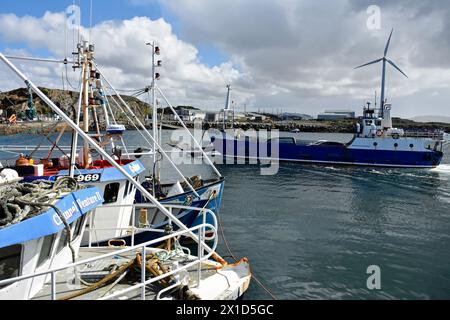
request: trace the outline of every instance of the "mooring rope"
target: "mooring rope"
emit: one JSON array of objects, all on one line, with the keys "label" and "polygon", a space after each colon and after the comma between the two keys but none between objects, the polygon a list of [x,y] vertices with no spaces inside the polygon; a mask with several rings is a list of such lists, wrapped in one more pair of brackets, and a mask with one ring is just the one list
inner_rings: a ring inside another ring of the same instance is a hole
[{"label": "mooring rope", "polygon": [[[240,260],[236,258],[236,257],[232,251],[228,242],[225,236],[225,234],[221,220],[220,215],[218,210],[216,215],[218,219],[219,228],[226,248],[230,256],[236,263]],[[258,278],[254,273],[253,271],[252,273],[252,277],[259,286],[269,295],[270,295],[273,300],[278,300],[278,297],[273,294]],[[216,207],[217,209],[217,204]]]}]

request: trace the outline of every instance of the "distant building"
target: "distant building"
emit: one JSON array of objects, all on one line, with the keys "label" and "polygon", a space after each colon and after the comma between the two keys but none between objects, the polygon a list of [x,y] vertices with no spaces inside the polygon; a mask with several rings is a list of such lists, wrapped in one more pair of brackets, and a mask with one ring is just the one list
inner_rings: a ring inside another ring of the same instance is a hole
[{"label": "distant building", "polygon": [[333,120],[348,119],[352,119],[356,118],[356,114],[354,111],[346,110],[327,110],[323,113],[318,115],[317,119],[320,120]]},{"label": "distant building", "polygon": [[205,121],[210,122],[219,122],[222,117],[221,113],[219,112],[206,112],[205,119]]},{"label": "distant building", "polygon": [[[221,110],[220,111],[206,112],[204,120],[208,122],[223,122],[224,118],[224,112],[225,111]],[[235,111],[234,115],[232,110],[228,110],[225,117],[226,121],[232,121],[234,118],[234,121],[239,121],[244,120],[247,118],[245,114],[244,113],[236,112]]]},{"label": "distant building", "polygon": [[201,120],[205,120],[206,114],[205,112],[198,110],[194,109],[190,109],[180,108],[177,112],[180,117],[183,121],[190,121]]},{"label": "distant building", "polygon": [[286,112],[282,114],[282,120],[291,121],[310,120],[314,119],[313,118],[312,116],[306,114],[292,113],[290,113]]},{"label": "distant building", "polygon": [[262,122],[266,120],[268,118],[264,115],[259,114],[257,113],[246,113],[246,117],[249,121]]}]

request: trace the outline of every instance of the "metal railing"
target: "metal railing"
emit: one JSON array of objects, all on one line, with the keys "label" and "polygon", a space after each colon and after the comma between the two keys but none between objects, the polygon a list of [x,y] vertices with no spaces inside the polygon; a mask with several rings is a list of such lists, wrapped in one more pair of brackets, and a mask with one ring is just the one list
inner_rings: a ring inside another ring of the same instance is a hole
[{"label": "metal railing", "polygon": [[[85,228],[88,233],[88,247],[92,247],[93,240],[92,238],[96,231],[131,231],[130,238],[131,236],[131,246],[134,246],[135,242],[135,236],[137,232],[143,232],[147,231],[151,232],[164,233],[165,231],[161,229],[152,228],[152,226],[145,228],[136,227],[136,217],[135,213],[136,209],[159,209],[154,204],[148,203],[143,203],[139,204],[102,205],[101,208],[127,208],[132,207],[132,213],[130,226],[123,228],[101,228],[93,227],[93,214],[91,214],[89,218],[90,219],[89,226]],[[173,209],[179,209],[184,210],[197,211],[202,214],[202,223],[206,225],[206,216],[209,215],[213,220],[213,225],[216,230],[219,223],[214,212],[209,209],[205,208],[186,206],[182,205],[170,204],[166,205],[162,204],[169,212],[173,214]],[[212,236],[205,236],[203,241],[208,241],[212,240]],[[94,240],[96,242],[103,241],[98,239]],[[171,224],[170,218],[167,223]],[[109,214],[106,212],[102,212],[102,214]]]},{"label": "metal railing", "polygon": [[443,132],[422,131],[421,131],[405,131],[404,133],[404,137],[411,138],[426,138],[434,140],[444,140],[444,137],[445,133]]},{"label": "metal railing", "polygon": [[[137,245],[122,249],[112,251],[112,252],[66,265],[61,267],[55,268],[49,270],[16,277],[0,281],[0,287],[17,282],[50,274],[51,290],[51,299],[56,301],[56,273],[68,269],[91,263],[95,261],[103,260],[112,257],[125,253],[141,251],[143,264],[145,264],[146,258],[146,250],[152,250],[147,247],[163,241],[187,234],[187,233],[199,230],[198,254],[197,259],[182,266],[174,269],[159,276],[146,280],[146,270],[145,265],[141,267],[141,275],[140,282],[130,287],[116,292],[105,297],[101,297],[100,300],[107,300],[120,296],[137,289],[142,288],[141,293],[141,299],[145,301],[146,295],[145,287],[150,284],[188,269],[198,264],[197,277],[197,286],[200,286],[201,280],[201,263],[209,259],[214,253],[217,247],[218,239],[217,234],[217,230],[212,224],[203,223],[190,229],[178,231],[168,235]],[[214,242],[212,248],[214,250],[203,256],[203,250],[206,228],[212,229]],[[170,289],[166,288],[157,294],[157,298],[160,298],[161,294]],[[165,251],[161,249],[152,249],[155,251]]]},{"label": "metal railing", "polygon": [[[383,135],[380,137],[392,137],[397,134],[398,139],[407,138],[416,138],[429,139],[438,141],[442,141],[445,140],[445,134],[444,132],[422,131],[404,131],[404,133],[403,134],[395,133],[396,132],[392,133],[383,132]],[[369,137],[375,138],[379,137],[377,135],[378,129],[376,130],[371,130],[369,134]],[[357,137],[365,137],[365,135],[360,133],[361,134],[357,134]]]}]

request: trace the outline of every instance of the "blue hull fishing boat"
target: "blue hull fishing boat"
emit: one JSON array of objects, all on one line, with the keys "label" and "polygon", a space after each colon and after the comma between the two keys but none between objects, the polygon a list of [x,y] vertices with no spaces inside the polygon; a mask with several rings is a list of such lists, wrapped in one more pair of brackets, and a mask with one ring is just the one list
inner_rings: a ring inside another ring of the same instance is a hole
[{"label": "blue hull fishing boat", "polygon": [[224,134],[211,137],[214,149],[225,157],[230,157],[251,160],[269,160],[312,163],[391,167],[420,168],[432,168],[439,165],[443,157],[443,145],[449,141],[449,135],[443,132],[406,132],[401,129],[393,128],[391,116],[391,105],[385,102],[385,85],[386,63],[388,63],[400,72],[406,76],[393,62],[386,58],[392,34],[392,30],[382,58],[363,65],[358,68],[383,61],[380,108],[371,108],[369,103],[364,108],[362,117],[356,127],[356,133],[352,140],[347,143],[343,143],[331,141],[299,141],[292,137],[287,137],[262,140],[246,138],[240,139],[229,137]]},{"label": "blue hull fishing boat", "polygon": [[[182,184],[180,191],[173,195],[166,193],[164,197],[159,198],[161,203],[166,204],[171,204],[208,209],[217,214],[220,210],[225,181],[223,177],[218,180],[214,179],[210,181],[207,180],[203,181],[199,181],[199,186],[194,185],[197,196],[190,190],[186,190]],[[137,189],[135,198],[137,203],[148,203],[144,196]],[[189,218],[193,221],[193,226],[201,223],[201,217],[194,216]],[[150,224],[160,223],[160,217],[153,215],[152,221],[149,221]],[[169,184],[165,185],[160,185],[161,189],[165,190],[173,188],[174,184]],[[146,188],[150,188],[147,181],[143,181],[142,186]],[[208,224],[213,221],[208,219]],[[181,215],[186,213],[180,212]]]}]

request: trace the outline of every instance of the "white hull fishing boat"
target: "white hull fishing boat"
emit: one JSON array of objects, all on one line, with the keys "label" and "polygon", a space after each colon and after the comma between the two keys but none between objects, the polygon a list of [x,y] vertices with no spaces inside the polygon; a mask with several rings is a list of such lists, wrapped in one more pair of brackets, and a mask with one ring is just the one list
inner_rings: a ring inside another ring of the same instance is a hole
[{"label": "white hull fishing boat", "polygon": [[33,274],[67,265],[78,255],[82,237],[89,213],[103,202],[99,189],[93,187],[80,190],[76,181],[67,177],[56,182],[38,181],[31,183],[10,183],[0,186],[1,197],[5,202],[0,214],[4,216],[0,223],[0,299],[32,299],[51,279],[53,275],[49,274],[20,281],[3,284],[6,279]]},{"label": "white hull fishing boat", "polygon": [[[78,250],[79,261],[40,271],[35,268],[24,273],[19,271],[4,275],[0,283],[0,287],[7,288],[14,286],[22,287],[14,298],[5,293],[4,298],[43,299],[47,298],[54,299],[172,299],[236,299],[242,296],[247,289],[251,278],[249,263],[245,258],[234,264],[228,264],[215,252],[217,245],[217,222],[213,213],[213,225],[206,222],[206,208],[188,208],[192,210],[199,210],[203,217],[203,223],[193,228],[188,228],[171,212],[172,208],[164,206],[152,195],[121,165],[106,152],[99,144],[74,122],[44,94],[0,52],[0,59],[15,73],[50,107],[74,130],[84,139],[86,145],[93,148],[113,167],[127,179],[128,183],[141,192],[152,204],[141,204],[141,206],[154,207],[163,212],[172,223],[178,227],[180,231],[170,232],[156,239],[136,245],[120,248],[114,246],[123,242],[111,241],[108,247],[92,246],[92,234],[100,230],[91,223],[87,229],[88,237],[88,247]],[[183,235],[191,238],[199,245],[195,256],[179,245],[178,238]],[[21,292],[27,288],[21,286],[21,282],[33,282],[37,279],[44,279],[42,288],[33,290],[33,294]],[[165,250],[148,247],[166,241]],[[129,228],[133,240],[135,231],[140,232],[132,224]],[[206,240],[215,241],[212,247],[206,244]],[[213,235],[207,237],[206,229]],[[72,258],[77,255],[72,251]],[[196,276],[190,274],[195,270]],[[21,260],[20,269],[24,265]],[[103,214],[108,214],[106,209]],[[6,256],[11,256],[7,251]],[[127,206],[133,208],[133,204]]]}]

